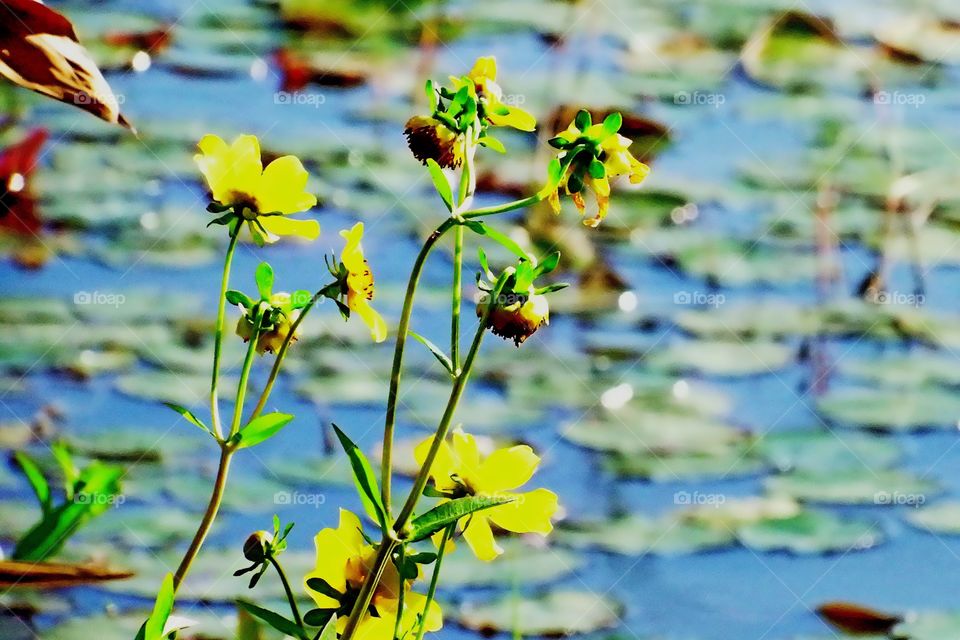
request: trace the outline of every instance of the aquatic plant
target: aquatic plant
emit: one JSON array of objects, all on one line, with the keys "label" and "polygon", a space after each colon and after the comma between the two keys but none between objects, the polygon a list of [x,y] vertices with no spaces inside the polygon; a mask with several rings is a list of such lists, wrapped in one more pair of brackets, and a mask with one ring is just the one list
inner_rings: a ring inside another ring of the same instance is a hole
[{"label": "aquatic plant", "polygon": [[[504,102],[494,58],[480,58],[470,72],[442,86],[427,81],[430,113],[412,117],[405,128],[412,154],[426,166],[449,216],[426,238],[412,266],[397,328],[385,416],[380,474],[344,430],[333,426],[351,467],[365,513],[378,529],[376,536],[367,535],[357,514],[341,508],[339,525],[316,533],[317,566],[302,581],[316,607],[301,614],[296,595],[279,559],[293,524],[283,526],[275,516],[273,530],[253,533],[242,548],[251,564],[236,575],[252,574],[252,589],[273,566],[289,600],[289,617],[244,600],[240,604],[248,614],[294,638],[386,640],[403,637],[418,638],[442,627],[442,612],[434,600],[444,557],[461,537],[480,560],[493,561],[502,551],[494,539],[491,524],[509,532],[549,534],[559,505],[556,494],[544,488],[521,491],[535,473],[541,459],[525,444],[483,453],[473,436],[452,425],[487,331],[520,345],[549,320],[549,296],[565,284],[541,281],[559,266],[559,252],[535,258],[486,220],[550,199],[559,212],[558,188],[577,198],[587,186],[607,199],[610,178],[627,174],[638,183],[648,170],[627,151],[629,140],[618,134],[621,119],[618,113],[593,126],[586,111],[579,113],[567,132],[553,141],[560,153],[550,161],[544,186],[531,196],[489,207],[474,207],[476,152],[482,147],[505,153],[505,146],[492,135],[498,126],[530,131],[536,126],[533,116]],[[157,640],[184,624],[171,618],[175,597],[218,514],[234,456],[273,437],[295,418],[292,414],[263,412],[286,356],[306,315],[320,302],[330,300],[345,319],[358,315],[377,342],[387,339],[388,325],[370,304],[375,295],[374,276],[362,249],[363,224],[359,223],[341,233],[346,243],[339,255],[326,256],[330,278],[313,292],[276,293],[273,268],[261,262],[254,275],[257,291],[253,296],[230,288],[232,258],[244,225],[258,243],[272,242],[289,233],[314,241],[319,235],[317,223],[285,217],[311,209],[317,200],[304,190],[309,176],[300,161],[287,155],[262,168],[258,141],[243,135],[231,144],[209,134],[202,140],[196,161],[212,194],[212,224],[225,227],[230,239],[224,260],[214,344],[209,422],[178,405],[168,405],[215,440],[221,452],[218,471],[207,509],[179,568],[163,582],[153,613],[138,637]],[[395,421],[407,341],[411,336],[425,345],[445,370],[451,384],[448,399],[434,433],[415,449],[419,469],[410,492],[397,513],[393,511],[392,489]],[[419,282],[431,252],[451,234],[453,250],[449,349],[444,349],[411,330],[411,319]],[[494,271],[481,248],[476,313],[480,321],[464,353],[461,344],[464,236],[467,231],[512,253],[514,263]],[[221,351],[228,334],[226,311],[228,302],[242,312],[235,333],[248,344],[236,392],[232,418],[228,421],[220,412]],[[273,358],[269,378],[251,412],[245,415],[250,372],[258,356]],[[596,227],[606,206],[601,202],[599,214],[585,222]],[[425,593],[414,590],[430,570]],[[418,509],[423,497],[436,501],[430,508]],[[426,551],[420,544],[433,538],[436,549]]]}]

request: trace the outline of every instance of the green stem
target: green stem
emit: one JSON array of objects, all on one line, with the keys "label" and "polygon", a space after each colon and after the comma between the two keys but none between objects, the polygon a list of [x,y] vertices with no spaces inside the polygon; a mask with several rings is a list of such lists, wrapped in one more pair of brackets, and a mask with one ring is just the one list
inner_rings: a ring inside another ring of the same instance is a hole
[{"label": "green stem", "polygon": [[442,536],[429,585],[422,617],[415,640],[422,640],[426,627],[425,621],[435,596],[436,590],[438,584],[442,561],[445,553],[448,542],[456,525],[454,523],[446,527]]},{"label": "green stem", "polygon": [[230,241],[225,256],[219,296],[214,348],[214,355],[211,379],[210,400],[211,418],[215,435],[218,439],[222,438],[218,385],[222,351],[222,343],[224,332],[224,325],[226,301],[226,292],[228,288],[232,262],[242,224],[238,221],[230,234]]},{"label": "green stem", "polygon": [[275,557],[271,555],[269,560],[276,570],[278,574],[282,584],[291,609],[292,614],[294,618],[294,622],[302,629],[304,625],[297,605],[296,600],[288,580],[285,572],[280,564]]},{"label": "green stem", "polygon": [[320,298],[320,294],[316,293],[311,299],[309,303],[301,309],[300,313],[291,325],[290,330],[279,348],[267,381],[255,407],[250,417],[251,421],[260,415],[265,407],[279,374],[281,366],[288,349],[294,338],[299,327],[309,312]]},{"label": "green stem", "polygon": [[403,614],[405,595],[405,590],[402,580],[398,596],[397,609],[397,613],[395,617],[395,621],[393,635],[393,640],[400,640],[401,623],[403,619]]},{"label": "green stem", "polygon": [[[368,608],[372,599],[373,593],[396,546],[400,543],[399,536],[410,518],[429,477],[430,469],[446,436],[452,419],[467,383],[471,369],[488,326],[490,314],[494,305],[488,305],[463,364],[463,370],[455,379],[448,401],[430,449],[417,477],[413,488],[391,531],[385,533],[380,543],[373,567],[362,586],[343,632],[339,640],[350,640],[363,614]],[[500,276],[490,296],[498,298],[512,273],[508,272]]]},{"label": "green stem", "polygon": [[404,350],[409,331],[411,317],[416,290],[427,258],[432,250],[445,233],[458,222],[449,217],[427,238],[416,259],[409,278],[398,328],[386,408],[382,457],[381,463],[382,471],[381,483],[382,499],[389,519],[391,507],[391,485],[392,453],[398,396]]},{"label": "green stem", "polygon": [[219,511],[227,481],[233,451],[221,442],[221,454],[216,478],[209,502],[199,527],[190,545],[174,575],[173,583],[175,592],[183,581],[208,534]]},{"label": "green stem", "polygon": [[[495,306],[489,303],[481,320],[470,348],[463,363],[462,372],[455,378],[448,401],[429,450],[422,464],[410,493],[400,512],[394,525],[394,531],[399,534],[403,531],[419,500],[427,483],[432,465],[446,437],[457,407],[468,382],[472,367],[487,329],[491,313]],[[494,300],[500,297],[507,280],[513,276],[512,271],[501,275],[490,295]]]},{"label": "green stem", "polygon": [[459,214],[463,219],[471,219],[493,215],[504,213],[535,204],[543,200],[546,196],[540,192],[531,196],[499,205],[475,209]]},{"label": "green stem", "polygon": [[254,331],[250,338],[239,381],[237,390],[234,413],[228,438],[228,442],[240,429],[249,377],[256,352],[257,344],[260,334],[259,326],[262,320],[260,312],[255,315],[255,323],[258,329]]},{"label": "green stem", "polygon": [[458,225],[454,231],[454,250],[452,296],[451,339],[451,359],[454,375],[459,375],[460,367],[460,325],[462,301],[462,277],[464,230],[462,225]]}]

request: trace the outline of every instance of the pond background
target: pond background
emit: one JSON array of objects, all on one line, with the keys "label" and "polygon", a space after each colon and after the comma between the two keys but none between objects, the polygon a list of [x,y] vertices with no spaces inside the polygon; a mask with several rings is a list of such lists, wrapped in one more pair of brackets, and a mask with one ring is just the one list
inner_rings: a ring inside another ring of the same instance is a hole
[{"label": "pond background", "polygon": [[[0,629],[3,638],[129,638],[164,573],[175,565],[199,519],[215,468],[215,446],[157,401],[203,406],[211,342],[198,338],[212,322],[225,234],[209,222],[191,154],[201,134],[255,133],[271,155],[297,154],[310,165],[323,235],[315,245],[242,246],[231,286],[249,291],[255,264],[268,259],[283,290],[314,289],[325,280],[323,253],[340,247],[338,232],[360,218],[378,287],[377,306],[395,323],[407,273],[421,239],[444,215],[425,172],[408,154],[401,131],[425,78],[466,72],[477,55],[497,55],[504,91],[548,127],[556,106],[628,112],[653,173],[642,189],[621,188],[599,233],[581,229],[571,202],[558,221],[541,211],[512,215],[515,237],[571,256],[563,279],[583,284],[558,297],[550,324],[520,348],[488,338],[479,373],[456,419],[498,441],[528,441],[544,458],[533,484],[557,491],[566,514],[552,538],[512,544],[502,562],[483,568],[460,551],[451,558],[441,592],[448,638],[477,638],[470,626],[511,633],[518,601],[564,592],[566,599],[521,616],[520,632],[583,631],[599,638],[764,639],[839,637],[813,611],[822,602],[846,599],[897,613],[931,611],[902,637],[955,638],[960,587],[957,420],[960,412],[957,198],[960,36],[957,9],[946,2],[633,1],[430,3],[383,11],[378,3],[58,2],[102,66],[142,136],[136,140],[77,111],[18,91],[7,94],[25,113],[5,143],[40,125],[51,131],[32,184],[44,225],[33,241],[50,252],[43,268],[24,270],[15,256],[24,239],[9,234],[3,245],[0,356],[0,442],[45,455],[30,429],[94,454],[124,458],[130,466],[121,503],[77,535],[61,555],[136,569],[133,580],[39,595],[16,590],[3,595],[6,608],[25,601],[36,607],[35,632],[8,616]],[[371,454],[378,447],[392,344],[372,346],[363,328],[326,307],[313,316],[269,405],[299,416],[278,438],[237,458],[224,512],[184,590],[185,606],[209,637],[232,637],[233,599],[246,594],[240,547],[249,532],[268,527],[273,513],[297,523],[290,539],[289,572],[300,576],[312,565],[312,534],[336,522],[338,506],[358,507],[343,461],[333,454],[328,426],[334,420]],[[546,132],[540,138],[507,135],[508,159],[485,153],[479,201],[497,202],[544,179]],[[402,394],[400,442],[425,438],[445,399],[441,372],[426,351],[411,343]],[[430,264],[413,324],[417,331],[445,345],[449,256],[439,251]],[[2,532],[7,544],[37,516],[24,483],[7,465],[0,470]],[[788,24],[769,41],[757,34],[784,9],[830,17],[836,30],[827,36]],[[884,246],[892,261],[883,298],[865,303],[856,293]],[[139,46],[120,46],[118,35],[157,32],[166,40],[151,51],[149,69],[131,70]],[[911,173],[918,180],[884,237],[885,204],[896,179]],[[916,291],[905,219],[915,222],[925,286]],[[280,49],[301,60],[312,81],[299,88],[277,57]],[[441,41],[431,50],[418,42],[424,20],[439,25]],[[294,28],[289,22],[319,12],[324,28]],[[271,575],[254,597],[280,597]],[[607,269],[623,287],[597,286]],[[242,346],[233,339],[226,355],[236,365]],[[466,252],[475,270],[475,239]]]}]

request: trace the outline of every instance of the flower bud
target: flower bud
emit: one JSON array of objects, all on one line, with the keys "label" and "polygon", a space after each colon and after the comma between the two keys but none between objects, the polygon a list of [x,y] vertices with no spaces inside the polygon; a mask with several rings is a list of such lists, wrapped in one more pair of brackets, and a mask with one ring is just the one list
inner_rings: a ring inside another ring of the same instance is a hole
[{"label": "flower bud", "polygon": [[273,540],[272,534],[264,530],[260,530],[250,535],[244,544],[243,549],[244,557],[248,560],[255,563],[262,563],[267,559]]}]

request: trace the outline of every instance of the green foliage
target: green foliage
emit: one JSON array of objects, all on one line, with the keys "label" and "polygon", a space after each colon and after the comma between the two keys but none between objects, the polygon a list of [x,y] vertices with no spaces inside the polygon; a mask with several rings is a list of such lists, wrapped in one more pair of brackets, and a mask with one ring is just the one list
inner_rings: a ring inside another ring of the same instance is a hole
[{"label": "green foliage", "polygon": [[460,498],[445,502],[435,507],[412,521],[406,537],[409,542],[415,542],[425,539],[442,530],[448,526],[473,513],[515,501],[518,497],[510,495],[479,495]]},{"label": "green foliage", "polygon": [[377,484],[376,477],[370,464],[366,457],[357,446],[335,423],[333,427],[340,442],[349,459],[354,476],[356,486],[367,513],[385,530],[387,526],[386,517],[386,510],[383,505],[381,492]]},{"label": "green foliage", "polygon": [[230,445],[238,449],[248,448],[264,442],[272,437],[293,420],[294,415],[275,412],[258,416],[234,435],[230,440]]}]

